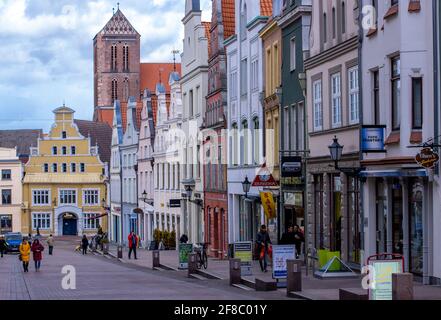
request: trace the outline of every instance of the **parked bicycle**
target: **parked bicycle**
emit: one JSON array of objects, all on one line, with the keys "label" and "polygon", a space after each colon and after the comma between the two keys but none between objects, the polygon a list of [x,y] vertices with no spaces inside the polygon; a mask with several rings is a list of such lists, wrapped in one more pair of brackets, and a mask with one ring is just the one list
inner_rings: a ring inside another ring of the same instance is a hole
[{"label": "parked bicycle", "polygon": [[208,243],[199,243],[195,246],[194,247],[194,251],[197,255],[197,268],[201,270],[202,266],[206,269],[208,268],[208,257],[207,253],[208,247]]}]

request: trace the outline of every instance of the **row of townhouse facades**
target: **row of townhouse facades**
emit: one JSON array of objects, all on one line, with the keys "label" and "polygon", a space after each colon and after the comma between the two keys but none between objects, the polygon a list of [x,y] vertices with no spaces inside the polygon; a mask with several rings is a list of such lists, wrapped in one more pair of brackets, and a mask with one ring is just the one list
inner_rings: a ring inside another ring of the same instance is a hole
[{"label": "row of townhouse facades", "polygon": [[[299,225],[306,237],[303,253],[324,249],[339,252],[343,261],[360,270],[369,256],[385,252],[403,254],[406,268],[425,283],[439,283],[441,251],[438,238],[440,190],[438,165],[433,169],[425,169],[414,160],[424,147],[432,147],[436,152],[440,127],[439,31],[439,5],[437,1],[395,0],[385,1],[321,0],[212,0],[211,22],[203,22],[200,1],[189,1],[185,3],[183,51],[179,68],[169,71],[150,88],[126,103],[115,100],[110,108],[114,114],[111,170],[111,231],[113,241],[124,241],[131,229],[139,233],[146,247],[153,239],[155,229],[176,231],[176,239],[186,233],[191,243],[208,242],[210,255],[222,258],[228,257],[228,245],[240,241],[255,241],[261,224],[266,224],[273,242],[277,244],[290,225]],[[262,203],[262,195],[269,192],[274,196],[276,216],[267,214]],[[265,167],[277,183],[270,186],[254,184]],[[253,183],[249,191],[244,192],[244,181]]]}]

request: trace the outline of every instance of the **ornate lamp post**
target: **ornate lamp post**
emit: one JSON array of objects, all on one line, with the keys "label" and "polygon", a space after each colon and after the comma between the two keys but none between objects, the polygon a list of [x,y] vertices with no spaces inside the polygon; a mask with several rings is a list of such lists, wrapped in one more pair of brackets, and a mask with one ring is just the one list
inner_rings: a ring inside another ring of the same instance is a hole
[{"label": "ornate lamp post", "polygon": [[249,180],[247,176],[246,176],[244,181],[242,183],[243,191],[245,194],[245,198],[248,198],[248,194],[250,190],[251,186],[251,182]]}]

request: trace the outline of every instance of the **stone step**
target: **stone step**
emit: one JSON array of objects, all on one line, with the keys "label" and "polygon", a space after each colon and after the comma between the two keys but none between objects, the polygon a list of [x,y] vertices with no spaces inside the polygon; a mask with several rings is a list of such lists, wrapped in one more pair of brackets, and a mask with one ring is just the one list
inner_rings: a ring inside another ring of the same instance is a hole
[{"label": "stone step", "polygon": [[201,270],[197,270],[197,273],[209,279],[220,280],[225,280],[219,276],[209,272],[204,269],[205,270],[199,269]]},{"label": "stone step", "polygon": [[253,291],[253,289],[247,286],[240,284],[234,284],[231,286],[244,290],[249,291]]},{"label": "stone step", "polygon": [[188,277],[192,278],[205,281],[206,280],[208,279],[198,274],[194,274],[194,273],[188,275],[190,276]]}]

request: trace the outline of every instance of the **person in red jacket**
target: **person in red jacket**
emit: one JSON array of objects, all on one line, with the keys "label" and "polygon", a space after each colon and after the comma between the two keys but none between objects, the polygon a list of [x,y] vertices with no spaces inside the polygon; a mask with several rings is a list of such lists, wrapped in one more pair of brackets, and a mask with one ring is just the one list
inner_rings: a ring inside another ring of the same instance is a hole
[{"label": "person in red jacket", "polygon": [[35,269],[37,273],[40,269],[42,257],[42,252],[44,249],[43,244],[42,246],[38,239],[35,239],[33,243],[32,242],[31,250],[33,254],[33,258],[35,265]]},{"label": "person in red jacket", "polygon": [[128,237],[129,249],[128,259],[131,259],[131,254],[133,251],[135,259],[136,261],[137,259],[136,250],[139,242],[139,238],[138,237],[134,232],[133,230],[132,230]]}]

